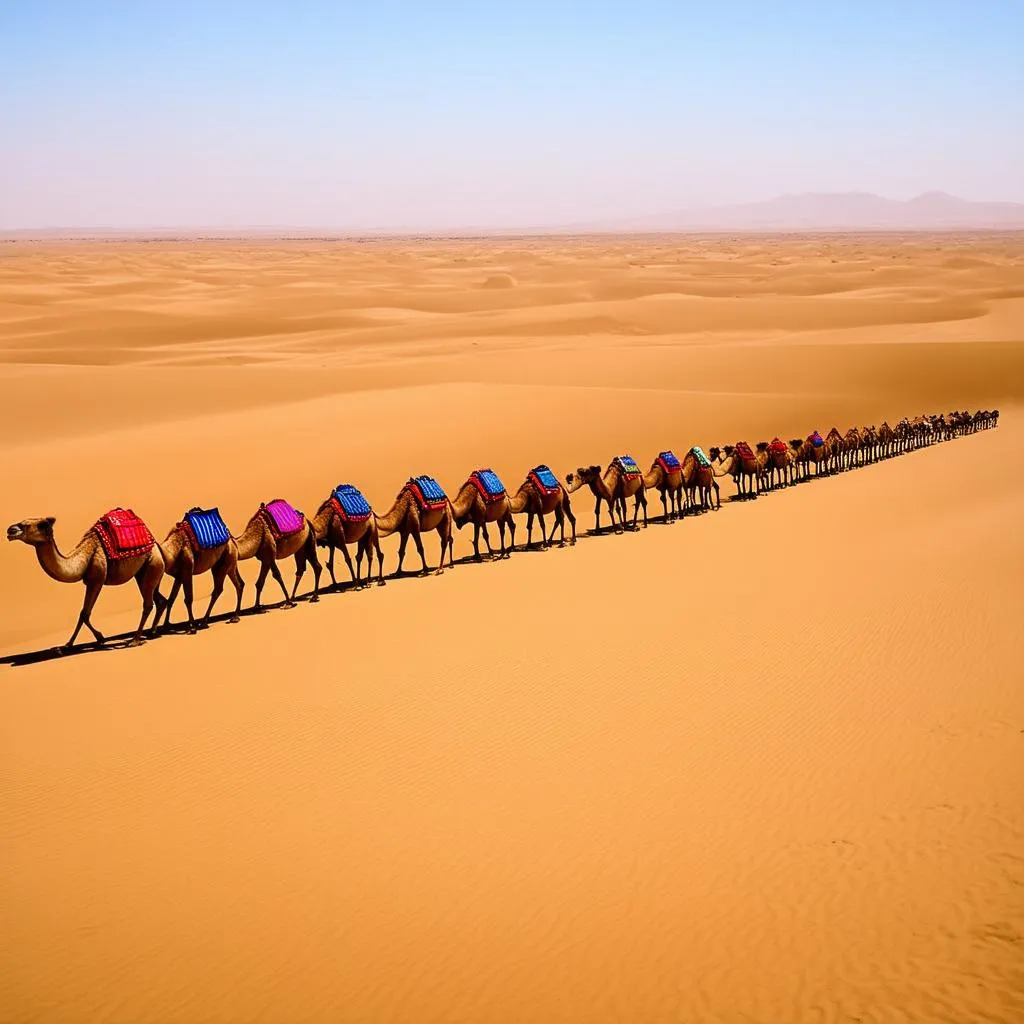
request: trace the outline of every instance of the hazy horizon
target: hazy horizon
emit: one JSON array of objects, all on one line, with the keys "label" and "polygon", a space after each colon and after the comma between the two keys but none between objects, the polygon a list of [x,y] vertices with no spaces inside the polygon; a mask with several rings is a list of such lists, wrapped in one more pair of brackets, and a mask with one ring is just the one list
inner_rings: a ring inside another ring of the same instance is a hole
[{"label": "hazy horizon", "polygon": [[861,4],[851,10],[824,10],[810,3],[725,3],[709,9],[669,4],[522,4],[510,10],[464,4],[288,5],[227,3],[140,10],[126,3],[44,3],[0,9],[0,127],[6,146],[0,169],[0,230],[63,228],[121,230],[286,227],[380,231],[480,227],[535,228],[651,215],[679,209],[761,201],[791,193],[868,192],[900,200],[936,190],[974,201],[1024,202],[1024,70],[1016,42],[1024,35],[1022,7],[995,3]]}]

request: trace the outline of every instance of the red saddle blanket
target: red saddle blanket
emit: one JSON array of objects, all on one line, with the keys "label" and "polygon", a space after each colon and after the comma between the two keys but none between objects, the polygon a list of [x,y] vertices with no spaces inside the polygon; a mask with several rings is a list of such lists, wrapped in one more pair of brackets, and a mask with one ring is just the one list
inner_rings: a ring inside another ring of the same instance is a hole
[{"label": "red saddle blanket", "polygon": [[275,499],[269,503],[262,505],[260,510],[275,539],[292,534],[301,529],[304,524],[304,516],[283,499]]},{"label": "red saddle blanket", "polygon": [[776,437],[769,443],[769,451],[776,453],[784,453],[789,449],[785,442]]},{"label": "red saddle blanket", "polygon": [[735,449],[736,455],[742,460],[747,461],[751,461],[755,459],[754,453],[748,443],[740,441],[736,444]]},{"label": "red saddle blanket", "polygon": [[153,536],[144,522],[131,510],[118,507],[110,511],[100,518],[94,526],[108,559],[118,560],[148,555],[155,543]]}]

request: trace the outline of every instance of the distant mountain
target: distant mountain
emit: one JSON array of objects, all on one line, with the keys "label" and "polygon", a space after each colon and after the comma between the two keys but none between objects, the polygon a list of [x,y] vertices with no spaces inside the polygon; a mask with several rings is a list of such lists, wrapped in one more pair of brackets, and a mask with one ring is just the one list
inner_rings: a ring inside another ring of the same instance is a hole
[{"label": "distant mountain", "polygon": [[1010,229],[1024,229],[1024,204],[1005,202],[972,202],[940,192],[927,192],[907,201],[889,199],[869,193],[811,193],[782,196],[763,202],[681,210],[638,218],[605,221],[576,228],[603,231],[756,231]]}]

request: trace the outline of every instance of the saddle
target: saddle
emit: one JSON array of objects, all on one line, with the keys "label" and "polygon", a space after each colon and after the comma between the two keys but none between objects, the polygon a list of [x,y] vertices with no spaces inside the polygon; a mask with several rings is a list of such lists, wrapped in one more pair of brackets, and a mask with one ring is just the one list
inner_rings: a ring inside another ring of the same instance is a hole
[{"label": "saddle", "polygon": [[787,452],[788,446],[776,436],[769,444],[769,451],[778,454],[783,454]]},{"label": "saddle", "polygon": [[747,442],[739,441],[735,446],[735,450],[737,457],[744,461],[751,461],[755,459],[754,453]]},{"label": "saddle", "polygon": [[542,494],[551,495],[560,492],[560,485],[557,479],[551,470],[545,465],[539,465],[528,474],[528,478]]},{"label": "saddle", "polygon": [[351,484],[339,484],[332,493],[330,500],[335,511],[344,522],[349,523],[366,522],[372,513],[371,507],[359,490]]},{"label": "saddle", "polygon": [[617,466],[622,476],[628,478],[642,475],[642,471],[639,466],[631,456],[627,455],[616,456],[612,464]]},{"label": "saddle", "polygon": [[703,468],[711,468],[711,461],[700,446],[693,446],[690,451],[698,463]]},{"label": "saddle", "polygon": [[441,486],[431,477],[423,475],[412,478],[407,482],[406,487],[413,495],[422,511],[436,511],[445,507],[448,502],[447,495]]},{"label": "saddle", "polygon": [[148,527],[132,510],[118,507],[109,511],[96,522],[94,526],[108,559],[120,560],[148,555],[154,546],[155,541]]},{"label": "saddle", "polygon": [[292,534],[303,528],[304,523],[304,516],[286,501],[279,498],[260,506],[260,512],[276,540]]},{"label": "saddle", "polygon": [[481,469],[471,473],[470,480],[487,503],[498,501],[506,497],[506,490],[500,478],[490,469]]},{"label": "saddle", "polygon": [[819,432],[815,431],[808,439],[811,443],[813,447],[818,448],[822,447],[825,443]]},{"label": "saddle", "polygon": [[227,543],[231,536],[217,508],[204,510],[194,506],[187,512],[179,525],[186,535],[194,552],[216,548]]},{"label": "saddle", "polygon": [[657,461],[666,475],[677,474],[681,472],[682,467],[680,462],[671,450],[660,452],[657,457]]}]

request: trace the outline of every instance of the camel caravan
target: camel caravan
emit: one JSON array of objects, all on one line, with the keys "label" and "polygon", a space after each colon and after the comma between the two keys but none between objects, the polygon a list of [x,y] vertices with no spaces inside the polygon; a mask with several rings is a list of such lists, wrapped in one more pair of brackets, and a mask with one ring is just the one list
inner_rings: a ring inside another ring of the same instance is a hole
[{"label": "camel caravan", "polygon": [[[180,591],[183,595],[189,634],[207,626],[227,579],[235,590],[235,608],[228,621],[239,622],[245,585],[238,564],[252,558],[259,562],[253,612],[263,612],[262,595],[268,575],[278,584],[286,608],[295,607],[297,591],[308,567],[313,573],[312,603],[319,600],[322,569],[318,549],[327,548],[327,569],[333,587],[339,587],[333,562],[339,548],[355,587],[385,583],[381,538],[399,534],[397,575],[402,575],[409,538],[414,542],[423,574],[430,573],[421,535],[436,531],[441,544],[437,574],[453,564],[454,530],[472,524],[474,559],[483,560],[480,539],[493,557],[488,525],[497,525],[500,559],[515,551],[516,516],[527,516],[526,548],[532,547],[535,520],[540,530],[539,547],[560,546],[576,542],[576,523],[569,497],[586,486],[595,497],[595,532],[601,533],[601,511],[606,505],[609,527],[616,532],[648,523],[646,491],[657,490],[665,522],[721,508],[719,478],[732,477],[738,499],[752,499],[765,492],[866,465],[935,443],[998,426],[998,410],[919,417],[841,432],[834,426],[824,437],[816,431],[804,439],[766,441],[689,449],[681,460],[670,450],[660,452],[646,474],[630,455],[616,456],[604,471],[598,464],[576,469],[561,482],[546,464],[535,467],[513,494],[492,469],[477,469],[452,497],[431,476],[410,477],[387,512],[378,515],[354,484],[338,484],[310,519],[281,497],[260,505],[239,536],[232,535],[217,509],[190,508],[160,543],[132,509],[115,508],[103,515],[66,556],[54,542],[54,517],[27,519],[8,527],[6,538],[32,546],[45,573],[59,582],[84,582],[85,595],[74,631],[62,651],[70,651],[84,626],[100,646],[106,638],[91,624],[91,613],[103,588],[135,581],[142,596],[141,617],[129,646],[141,644],[148,619],[155,610],[150,637],[170,628],[171,611]],[[194,577],[211,573],[213,589],[200,622],[193,612]],[[289,593],[277,562],[294,558],[295,577]],[[164,577],[171,578],[169,597],[160,594]]]}]

